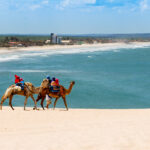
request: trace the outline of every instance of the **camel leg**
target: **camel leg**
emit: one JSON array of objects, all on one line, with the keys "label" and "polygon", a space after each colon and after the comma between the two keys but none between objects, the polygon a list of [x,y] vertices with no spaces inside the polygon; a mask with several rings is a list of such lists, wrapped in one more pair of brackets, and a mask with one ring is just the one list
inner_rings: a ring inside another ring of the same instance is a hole
[{"label": "camel leg", "polygon": [[[36,100],[36,105],[38,101],[42,98],[41,94],[38,94],[38,96]],[[33,110],[37,109],[35,108],[34,106]]]},{"label": "camel leg", "polygon": [[1,101],[0,106],[0,110],[2,110],[2,106],[4,102],[7,98],[4,99],[4,97]]},{"label": "camel leg", "polygon": [[27,101],[29,96],[26,96],[24,104],[24,109],[25,111],[25,107],[27,103]]},{"label": "camel leg", "polygon": [[39,94],[36,100],[37,103],[42,97],[42,96],[43,95]]},{"label": "camel leg", "polygon": [[59,98],[56,98],[54,104],[54,110],[56,105],[56,104]]},{"label": "camel leg", "polygon": [[32,100],[33,100],[35,105],[34,108],[37,109],[37,103],[34,98],[32,94],[31,96]]},{"label": "camel leg", "polygon": [[12,109],[13,111],[14,109],[12,105],[12,100],[13,96],[12,94],[9,98],[9,104]]},{"label": "camel leg", "polygon": [[44,110],[45,110],[43,104],[45,97],[46,96],[43,96],[41,102],[41,106],[43,109]]},{"label": "camel leg", "polygon": [[52,103],[51,100],[47,100],[49,101],[46,101],[46,108],[48,109],[50,104]]},{"label": "camel leg", "polygon": [[68,110],[67,104],[66,101],[66,97],[62,97],[66,108]]}]

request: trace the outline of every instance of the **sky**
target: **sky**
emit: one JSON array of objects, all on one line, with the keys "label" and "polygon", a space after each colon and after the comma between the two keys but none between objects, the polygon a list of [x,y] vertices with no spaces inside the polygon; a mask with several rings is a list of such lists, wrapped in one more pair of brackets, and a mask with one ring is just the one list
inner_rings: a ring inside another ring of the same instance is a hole
[{"label": "sky", "polygon": [[126,33],[150,33],[150,0],[0,0],[0,34],[48,34],[52,32],[58,34],[103,34]]}]

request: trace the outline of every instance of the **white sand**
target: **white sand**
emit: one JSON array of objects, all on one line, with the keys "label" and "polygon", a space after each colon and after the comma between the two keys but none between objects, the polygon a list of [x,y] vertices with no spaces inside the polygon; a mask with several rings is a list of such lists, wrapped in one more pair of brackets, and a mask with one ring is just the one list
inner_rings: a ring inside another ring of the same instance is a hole
[{"label": "white sand", "polygon": [[10,53],[18,51],[33,51],[37,50],[35,51],[44,50],[49,50],[64,49],[75,48],[79,48],[94,47],[99,47],[114,46],[118,46],[124,44],[122,43],[107,43],[103,44],[99,43],[100,44],[90,44],[74,45],[51,45],[37,46],[21,47],[12,47],[8,48],[4,47],[5,48],[0,48],[0,54],[5,53]]},{"label": "white sand", "polygon": [[[82,109],[69,109],[69,111],[63,111],[63,109],[34,111],[30,108],[27,109],[30,111],[23,111],[23,108],[15,108],[15,111],[13,111],[8,107],[3,107],[3,109],[0,113],[0,150],[150,150],[150,109],[120,110],[106,110],[102,109],[98,110]],[[117,46],[125,44],[126,43],[111,43],[107,44],[100,44],[65,46],[50,46],[19,48],[14,49],[0,48],[0,53],[4,53],[17,51],[48,50],[67,48],[94,47]],[[150,45],[150,43],[147,42],[143,43],[133,43],[139,45]]]},{"label": "white sand", "polygon": [[34,111],[30,108],[27,109],[30,111],[23,111],[23,108],[15,108],[15,111],[13,111],[8,107],[3,107],[3,109],[0,113],[0,117],[1,121],[0,126],[0,150],[150,150],[150,109],[120,110],[107,110],[101,109],[97,110],[87,109],[69,109],[69,111],[65,111],[62,109],[51,110],[53,109],[46,110]]},{"label": "white sand", "polygon": [[64,49],[77,48],[82,48],[97,47],[103,48],[110,47],[123,47],[129,45],[144,46],[150,46],[150,42],[139,42],[125,43],[119,42],[117,43],[104,43],[90,44],[74,45],[50,45],[38,46],[22,47],[16,47],[4,48],[0,48],[0,54],[5,53],[10,53],[18,51],[33,51],[37,50],[35,51],[48,50]]}]

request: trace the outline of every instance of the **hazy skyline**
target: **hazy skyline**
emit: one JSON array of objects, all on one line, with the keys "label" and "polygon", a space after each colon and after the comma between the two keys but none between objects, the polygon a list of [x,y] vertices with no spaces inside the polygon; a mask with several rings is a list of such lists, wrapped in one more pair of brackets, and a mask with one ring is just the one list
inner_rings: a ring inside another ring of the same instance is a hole
[{"label": "hazy skyline", "polygon": [[0,0],[0,34],[7,34],[11,33],[22,34],[48,34],[52,32],[59,34],[95,34],[128,33],[150,33],[150,18],[149,20],[150,12],[150,0],[89,0]]}]

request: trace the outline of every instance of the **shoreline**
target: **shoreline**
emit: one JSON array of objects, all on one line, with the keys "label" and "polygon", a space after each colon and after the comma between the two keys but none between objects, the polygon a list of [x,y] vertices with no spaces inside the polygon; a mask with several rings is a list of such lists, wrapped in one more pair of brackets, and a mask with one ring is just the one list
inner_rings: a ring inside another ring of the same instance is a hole
[{"label": "shoreline", "polygon": [[0,145],[1,149],[6,150],[13,150],[20,149],[25,150],[29,149],[46,150],[52,149],[59,150],[78,150],[97,150],[101,149],[106,150],[129,150],[150,149],[149,136],[150,138],[150,132],[149,128],[150,124],[150,109],[120,109],[116,110],[104,109],[69,109],[69,111],[65,111],[61,108],[57,108],[56,110],[49,109],[44,111],[40,109],[40,111],[35,111],[28,107],[27,108],[28,111],[24,111],[22,107],[15,107],[15,110],[13,112],[9,106],[4,106],[2,111],[0,111],[1,124],[0,125]]},{"label": "shoreline", "polygon": [[58,50],[63,49],[78,48],[87,48],[94,47],[99,48],[97,47],[103,48],[107,47],[120,46],[120,47],[123,46],[130,45],[145,46],[150,46],[150,42],[134,42],[128,43],[118,42],[116,43],[104,43],[90,44],[74,45],[51,45],[37,46],[21,47],[8,47],[10,48],[4,47],[0,47],[0,54],[11,53],[15,52],[28,51],[34,51],[49,50]]}]

